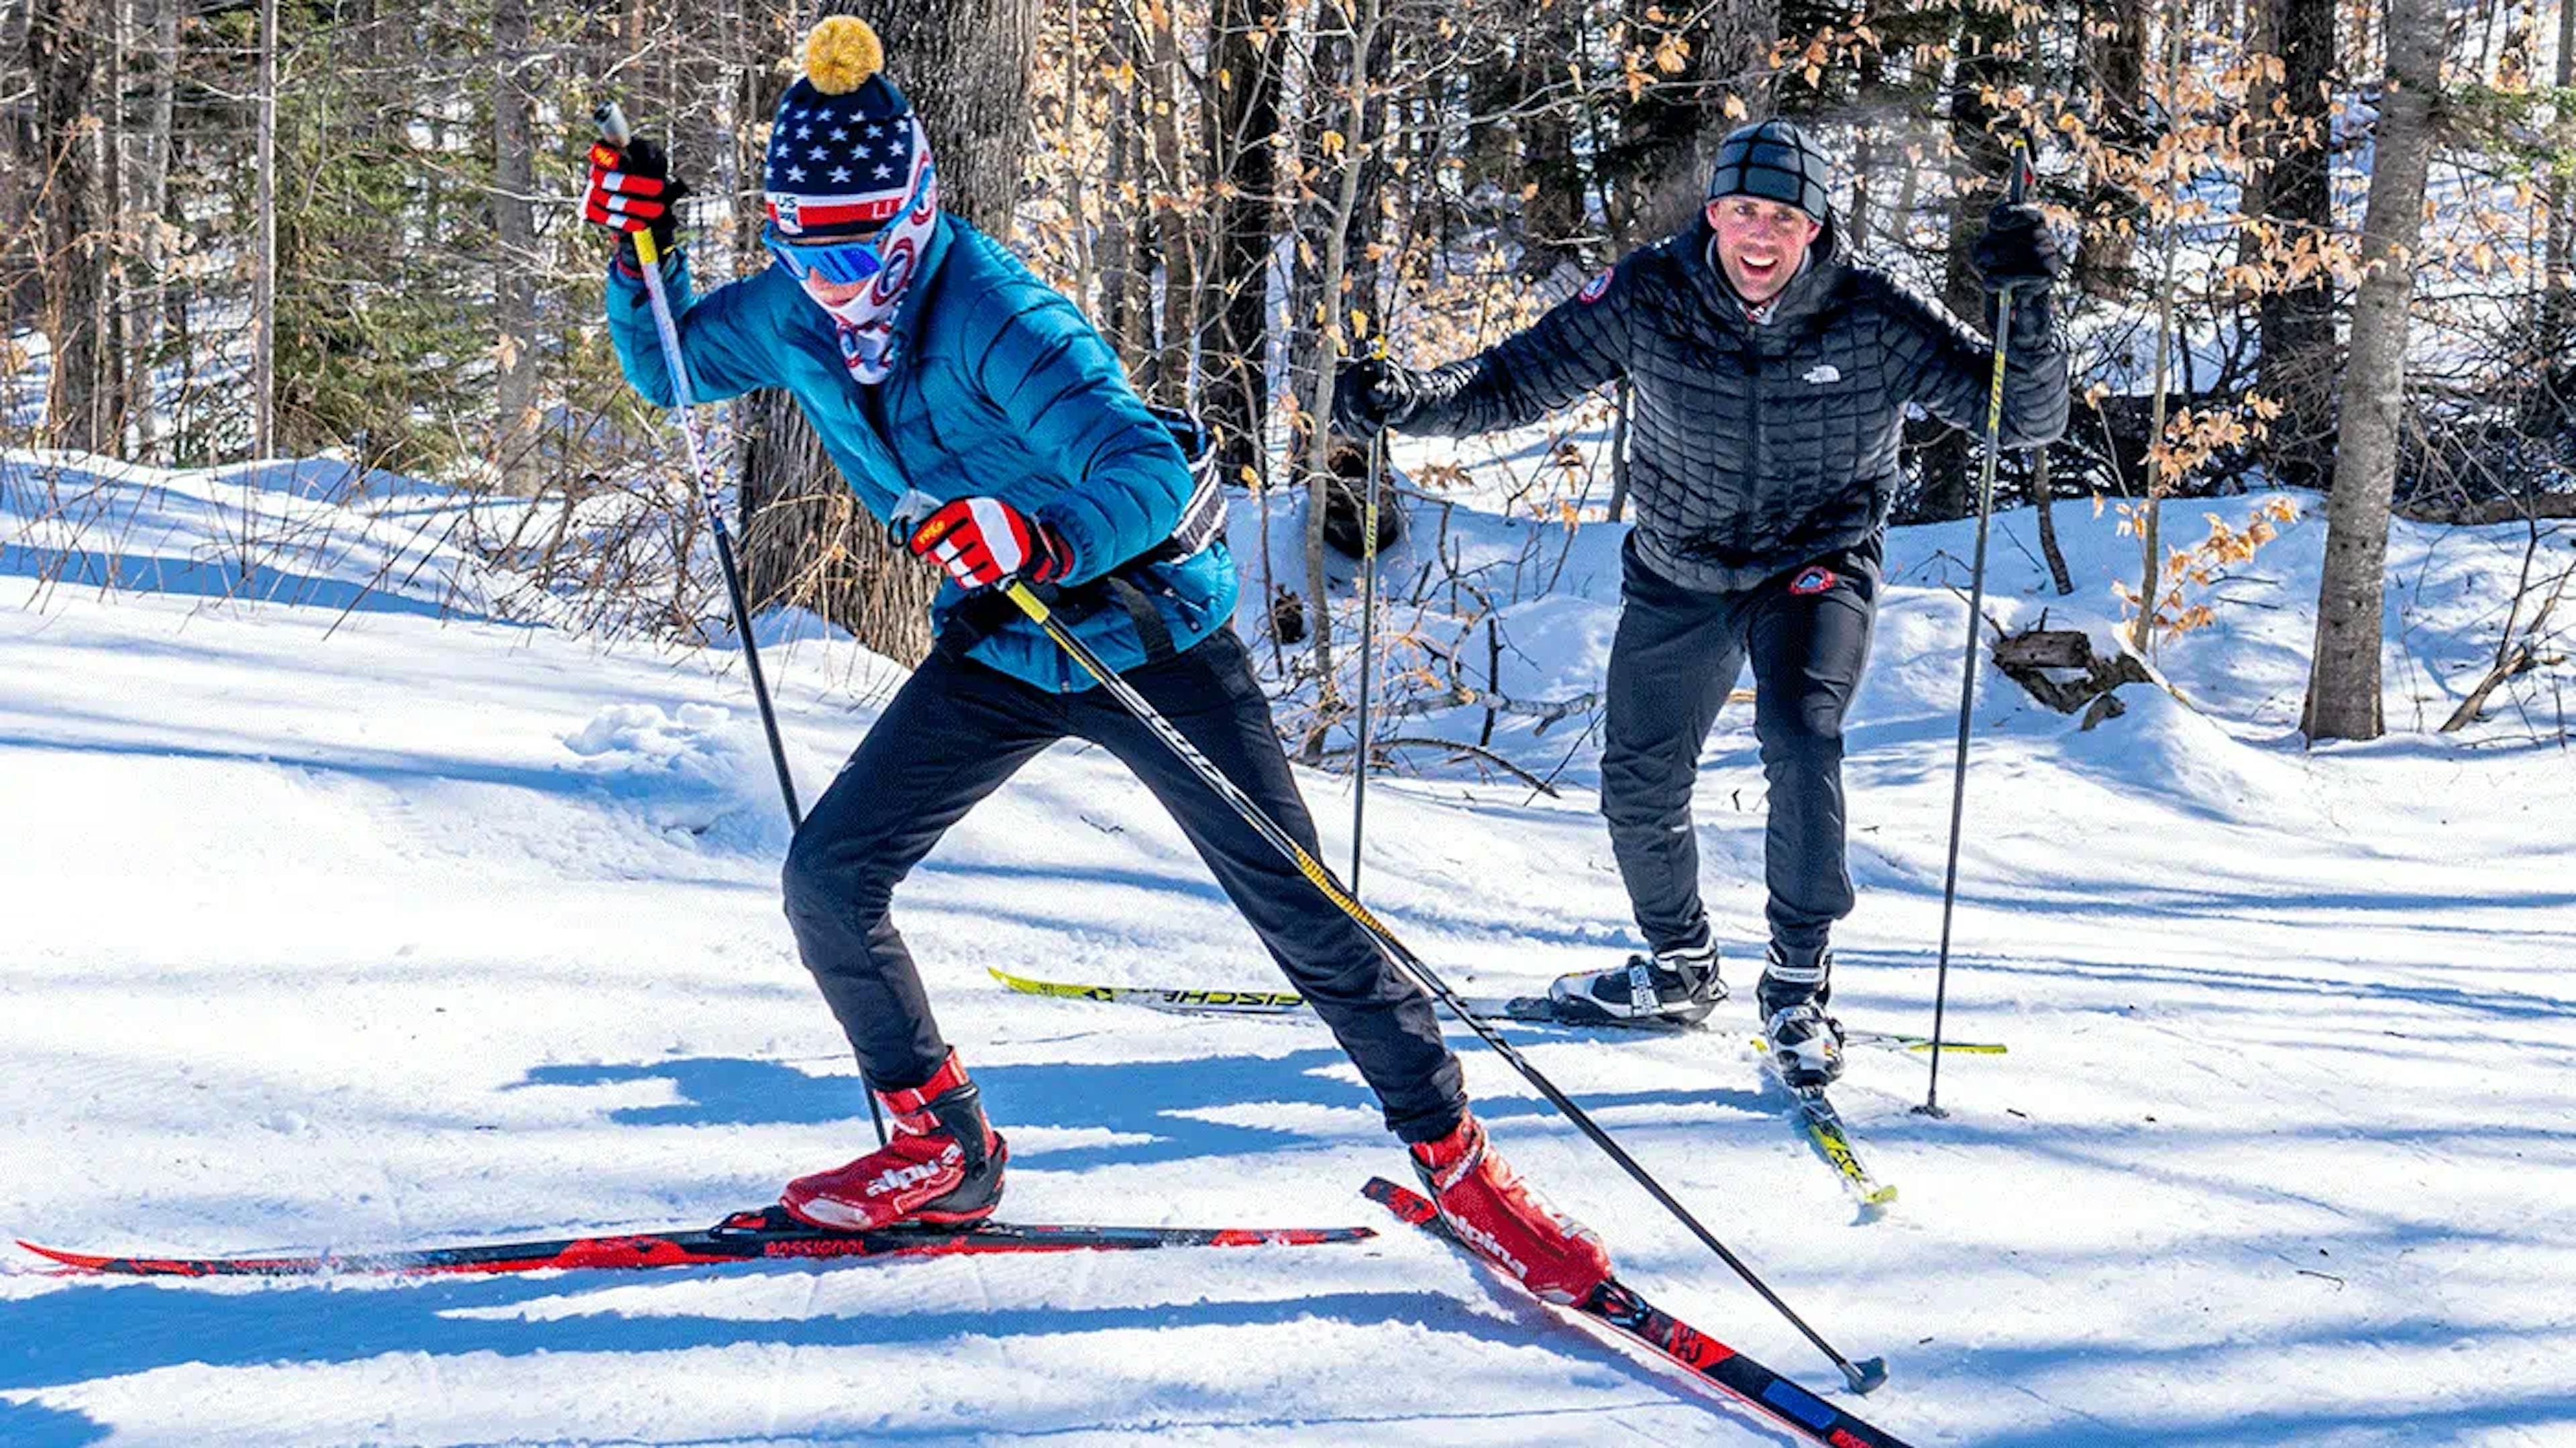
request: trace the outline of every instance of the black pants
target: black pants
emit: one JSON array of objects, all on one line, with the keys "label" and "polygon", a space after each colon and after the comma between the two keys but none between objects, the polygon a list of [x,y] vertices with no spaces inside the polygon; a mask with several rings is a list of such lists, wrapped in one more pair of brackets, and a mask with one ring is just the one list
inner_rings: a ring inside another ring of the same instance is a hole
[{"label": "black pants", "polygon": [[1769,787],[1766,845],[1767,913],[1773,940],[1794,953],[1822,948],[1831,925],[1852,910],[1841,774],[1843,721],[1866,664],[1880,573],[1874,548],[1837,554],[1740,592],[1702,593],[1678,587],[1641,562],[1632,545],[1623,555],[1623,606],[1608,667],[1606,740],[1602,766],[1602,807],[1636,919],[1651,950],[1694,944],[1706,929],[1690,803],[1701,747],[1749,656],[1756,685],[1756,730]]},{"label": "black pants", "polygon": [[[1134,772],[1164,805],[1288,976],[1335,1035],[1379,1098],[1391,1130],[1408,1142],[1436,1139],[1454,1129],[1466,1105],[1459,1063],[1443,1042],[1430,999],[1389,963],[1369,936],[1333,906],[1104,690],[1056,695],[977,663],[934,654],[902,688],[798,831],[784,869],[786,910],[803,956],[869,1077],[881,1090],[914,1087],[936,1073],[947,1052],[904,940],[888,915],[894,888],[952,824],[1055,740],[1072,736],[1099,744]],[[1178,657],[1130,671],[1125,678],[1227,777],[1312,854],[1318,845],[1240,640],[1222,628]]]}]

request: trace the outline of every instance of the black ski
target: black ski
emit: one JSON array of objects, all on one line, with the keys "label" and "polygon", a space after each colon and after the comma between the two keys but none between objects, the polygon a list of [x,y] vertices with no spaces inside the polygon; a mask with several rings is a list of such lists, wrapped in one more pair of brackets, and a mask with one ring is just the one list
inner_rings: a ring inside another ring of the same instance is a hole
[{"label": "black ski", "polygon": [[[1832,1448],[1908,1448],[1900,1439],[1863,1421],[1647,1302],[1633,1289],[1612,1280],[1596,1290],[1589,1302],[1566,1309],[1689,1372],[1696,1380],[1719,1389],[1803,1437]],[[1404,1220],[1458,1245],[1430,1201],[1419,1193],[1380,1178],[1372,1178],[1363,1193]]]},{"label": "black ski", "polygon": [[774,1206],[735,1214],[712,1227],[555,1240],[494,1243],[368,1253],[194,1258],[91,1255],[20,1242],[28,1250],[80,1272],[127,1276],[286,1276],[336,1274],[490,1274],[559,1269],[643,1269],[778,1260],[923,1257],[948,1255],[1341,1243],[1374,1237],[1370,1228],[1201,1228],[1007,1224],[990,1222],[964,1227],[903,1227],[867,1232],[826,1231],[799,1223]]},{"label": "black ski", "polygon": [[[1145,987],[1057,982],[1022,976],[990,966],[987,973],[1014,992],[1048,998],[1131,1004],[1183,1014],[1281,1015],[1303,1011],[1307,1005],[1300,995],[1285,991]],[[1695,1024],[1660,1018],[1625,1018],[1541,996],[1469,998],[1464,1003],[1481,1017],[1534,1024],[1663,1033],[1693,1029]],[[1900,1051],[1929,1052],[1929,1038],[1893,1033],[1847,1030],[1846,1044],[1865,1044]],[[2006,1047],[1995,1043],[1943,1042],[1943,1051],[1953,1053],[2002,1054]]]}]

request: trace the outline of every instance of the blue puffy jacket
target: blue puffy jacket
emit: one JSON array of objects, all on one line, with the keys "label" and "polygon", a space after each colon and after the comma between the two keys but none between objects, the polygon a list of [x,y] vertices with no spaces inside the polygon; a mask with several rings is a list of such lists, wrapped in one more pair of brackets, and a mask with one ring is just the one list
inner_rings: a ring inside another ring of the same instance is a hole
[{"label": "blue puffy jacket", "polygon": [[[1117,358],[1071,302],[1043,284],[1003,247],[958,218],[943,215],[895,320],[892,371],[874,390],[860,386],[844,367],[834,321],[779,267],[693,299],[685,256],[665,264],[669,295],[698,402],[770,387],[789,390],[867,511],[885,521],[909,488],[941,501],[974,495],[995,496],[1057,531],[1073,553],[1068,586],[1095,579],[1165,541],[1180,519],[1193,482],[1179,447],[1128,385]],[[1229,620],[1239,591],[1234,564],[1221,542],[1185,560],[1134,569],[1180,650],[1195,644]],[[647,400],[670,406],[672,390],[641,278],[613,265],[606,305],[611,334],[627,378]],[[1016,617],[973,647],[969,656],[1045,689],[1074,693],[1094,683],[1033,625]],[[1146,660],[1134,620],[1114,603],[1072,619],[1074,630],[1108,665],[1123,671]],[[934,629],[941,628],[964,595],[952,582],[932,603]]]}]

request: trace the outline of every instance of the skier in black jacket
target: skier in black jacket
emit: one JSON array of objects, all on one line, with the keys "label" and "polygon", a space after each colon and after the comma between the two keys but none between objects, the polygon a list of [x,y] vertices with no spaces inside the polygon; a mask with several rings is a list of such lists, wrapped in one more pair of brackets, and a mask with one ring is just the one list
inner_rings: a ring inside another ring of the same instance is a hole
[{"label": "skier in black jacket", "polygon": [[[1336,418],[1347,431],[1464,435],[1525,425],[1615,377],[1632,382],[1631,529],[1623,552],[1623,611],[1609,660],[1601,806],[1648,951],[1620,969],[1563,977],[1551,993],[1569,1008],[1615,1018],[1703,1019],[1725,993],[1699,888],[1690,803],[1699,750],[1748,656],[1756,678],[1756,727],[1771,793],[1765,852],[1771,944],[1758,995],[1766,1033],[1791,1084],[1824,1084],[1841,1072],[1841,1029],[1828,1015],[1831,925],[1852,909],[1841,779],[1842,722],[1863,671],[1874,618],[1884,527],[1901,480],[1901,426],[1909,404],[1964,430],[1984,426],[1994,350],[1941,306],[1878,269],[1839,256],[1825,158],[1794,125],[1775,120],[1737,129],[1722,142],[1701,217],[1684,233],[1631,254],[1524,331],[1471,358],[1423,372],[1368,360],[1345,371],[1336,393]],[[1973,257],[1989,287],[2015,287],[2002,423],[2004,447],[2044,446],[2064,430],[2068,368],[2049,290],[2064,264],[2037,207],[1999,205]]]}]

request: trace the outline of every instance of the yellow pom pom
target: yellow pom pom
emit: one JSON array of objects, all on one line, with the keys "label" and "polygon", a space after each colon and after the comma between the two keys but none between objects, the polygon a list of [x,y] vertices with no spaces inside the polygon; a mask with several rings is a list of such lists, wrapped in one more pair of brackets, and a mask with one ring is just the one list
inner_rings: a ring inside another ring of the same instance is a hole
[{"label": "yellow pom pom", "polygon": [[818,22],[807,38],[804,55],[807,78],[816,90],[827,95],[841,95],[855,90],[884,68],[883,46],[875,31],[864,21],[852,16],[834,16]]}]

